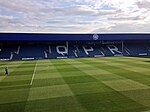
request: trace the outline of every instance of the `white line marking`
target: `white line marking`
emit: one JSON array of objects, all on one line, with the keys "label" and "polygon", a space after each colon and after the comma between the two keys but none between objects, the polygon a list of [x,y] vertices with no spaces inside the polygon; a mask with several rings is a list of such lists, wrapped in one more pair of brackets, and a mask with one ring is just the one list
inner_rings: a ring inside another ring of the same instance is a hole
[{"label": "white line marking", "polygon": [[37,61],[36,63],[32,77],[30,84],[31,86],[33,83],[33,81],[35,76],[37,65]]}]

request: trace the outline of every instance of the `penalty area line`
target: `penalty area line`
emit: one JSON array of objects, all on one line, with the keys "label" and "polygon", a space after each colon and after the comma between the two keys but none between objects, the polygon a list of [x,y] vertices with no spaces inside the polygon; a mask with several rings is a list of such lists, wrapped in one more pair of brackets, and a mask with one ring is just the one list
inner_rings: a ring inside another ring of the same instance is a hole
[{"label": "penalty area line", "polygon": [[37,61],[36,63],[32,77],[30,84],[31,86],[33,83],[33,81],[35,76],[37,65]]}]

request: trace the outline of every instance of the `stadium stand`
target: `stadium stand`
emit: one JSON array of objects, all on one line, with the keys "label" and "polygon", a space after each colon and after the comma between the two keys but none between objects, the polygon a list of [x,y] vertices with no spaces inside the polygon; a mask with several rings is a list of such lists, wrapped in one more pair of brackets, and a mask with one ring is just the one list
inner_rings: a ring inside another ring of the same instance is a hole
[{"label": "stadium stand", "polygon": [[[100,36],[95,39],[93,34],[86,35],[80,34],[82,35],[76,34],[72,35],[66,34],[67,35],[61,34],[63,35],[53,34],[38,34],[12,33],[1,33],[0,36],[0,59],[3,60],[17,60],[23,59],[21,60],[36,59],[58,58],[72,58],[87,57],[91,57],[112,56],[133,56],[150,55],[150,35],[148,34],[138,34],[141,36],[137,36],[137,34],[125,34],[99,35],[97,36]],[[102,36],[102,38],[98,38]]]}]

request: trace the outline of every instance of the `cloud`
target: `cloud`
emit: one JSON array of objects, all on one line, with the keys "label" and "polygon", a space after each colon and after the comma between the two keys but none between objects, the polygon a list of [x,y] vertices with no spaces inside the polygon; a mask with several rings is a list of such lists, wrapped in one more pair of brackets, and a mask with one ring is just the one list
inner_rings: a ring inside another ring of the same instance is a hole
[{"label": "cloud", "polygon": [[147,24],[140,24],[136,23],[132,24],[128,23],[119,23],[117,24],[113,25],[115,26],[110,27],[106,30],[107,29],[103,29],[101,28],[93,31],[93,33],[96,33],[100,31],[105,32],[138,32],[136,33],[141,32],[149,32],[149,28],[150,24],[149,23]]},{"label": "cloud", "polygon": [[148,9],[150,10],[150,1],[146,0],[142,0],[144,1],[139,1],[136,3],[139,8],[143,8]]},{"label": "cloud", "polygon": [[69,33],[72,32],[81,33],[100,32],[104,31],[105,32],[113,32],[120,31],[124,32],[129,31],[133,32],[137,31],[146,32],[150,31],[148,28],[150,21],[150,0],[64,0],[9,0],[0,0],[0,31],[4,31],[35,32],[65,32]]},{"label": "cloud", "polygon": [[0,15],[0,20],[1,22],[7,20],[11,20],[15,18],[12,16],[4,16]]}]

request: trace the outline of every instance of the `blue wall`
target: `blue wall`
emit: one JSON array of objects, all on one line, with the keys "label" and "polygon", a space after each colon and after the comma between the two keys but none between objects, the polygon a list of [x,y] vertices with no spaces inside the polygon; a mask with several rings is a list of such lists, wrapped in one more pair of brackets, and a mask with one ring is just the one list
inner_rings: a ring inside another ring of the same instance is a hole
[{"label": "blue wall", "polygon": [[150,40],[150,34],[140,34],[134,33],[136,34],[129,34],[131,33],[127,34],[98,34],[98,37],[97,35],[93,36],[95,34],[56,34],[40,33],[0,33],[0,41],[46,41],[57,40],[55,41],[62,40],[60,41],[67,40],[73,40],[71,41],[76,40]]}]

